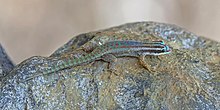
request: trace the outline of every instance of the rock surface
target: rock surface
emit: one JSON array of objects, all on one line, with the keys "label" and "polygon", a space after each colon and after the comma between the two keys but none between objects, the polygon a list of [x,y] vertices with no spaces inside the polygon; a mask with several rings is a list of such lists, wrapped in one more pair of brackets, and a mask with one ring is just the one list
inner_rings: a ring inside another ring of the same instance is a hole
[{"label": "rock surface", "polygon": [[14,67],[14,65],[7,54],[6,53],[2,46],[0,44],[0,79],[6,76],[8,72],[9,73]]},{"label": "rock surface", "polygon": [[[1,78],[0,106],[1,110],[9,110],[16,109],[20,110],[25,109],[108,109],[140,109],[153,110],[157,109],[166,110],[174,110],[178,109],[189,110],[189,109],[210,110],[220,109],[220,43],[193,34],[177,26],[168,24],[152,22],[138,22],[123,25],[104,30],[82,34],[73,38],[49,57],[42,57],[38,56],[27,59],[18,65],[7,75]],[[146,57],[146,61],[150,67],[151,72],[140,66],[137,59],[128,57],[118,58],[116,66],[116,75],[107,70],[108,64],[102,61],[98,61],[85,65],[65,69],[52,74],[37,77],[28,81],[23,81],[29,77],[41,73],[47,69],[61,62],[67,57],[77,57],[86,54],[81,48],[88,47],[94,43],[98,44],[113,40],[135,40],[139,41],[156,40],[164,40],[172,49],[172,54],[155,57]]]}]

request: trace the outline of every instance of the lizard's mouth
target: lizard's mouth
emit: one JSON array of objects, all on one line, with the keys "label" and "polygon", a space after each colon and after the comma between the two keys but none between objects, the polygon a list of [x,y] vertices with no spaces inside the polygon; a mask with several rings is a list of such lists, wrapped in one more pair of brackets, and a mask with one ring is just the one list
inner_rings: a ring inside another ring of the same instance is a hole
[{"label": "lizard's mouth", "polygon": [[165,46],[164,49],[164,53],[167,54],[171,53],[172,51],[169,46],[165,45],[163,46]]}]

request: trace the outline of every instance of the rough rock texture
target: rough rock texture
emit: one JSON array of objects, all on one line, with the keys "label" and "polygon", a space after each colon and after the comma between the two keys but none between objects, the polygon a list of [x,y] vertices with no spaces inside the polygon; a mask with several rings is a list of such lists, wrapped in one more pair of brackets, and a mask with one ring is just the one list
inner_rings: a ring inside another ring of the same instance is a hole
[{"label": "rough rock texture", "polygon": [[[191,109],[208,110],[220,109],[220,43],[198,36],[174,25],[152,22],[137,22],[123,25],[104,30],[78,35],[72,39],[49,57],[33,57],[26,60],[18,65],[6,76],[1,79],[1,85],[0,108],[4,110],[9,109],[56,109],[140,109],[153,110],[157,109],[166,110],[175,110],[180,109],[187,110]],[[87,53],[80,48],[88,47],[94,43],[100,44],[115,39],[125,39],[142,41],[153,40],[164,40],[172,49],[172,54],[155,57],[146,57],[146,61],[150,67],[151,72],[140,66],[137,59],[128,57],[119,58],[115,68],[117,74],[112,74],[108,69],[108,64],[102,61],[98,61],[85,65],[65,69],[52,74],[37,77],[28,81],[23,81],[28,77],[41,73],[52,66],[62,62],[67,57],[78,57]]]},{"label": "rough rock texture", "polygon": [[0,46],[0,79],[7,75],[14,67],[14,65],[10,59],[1,45]]}]

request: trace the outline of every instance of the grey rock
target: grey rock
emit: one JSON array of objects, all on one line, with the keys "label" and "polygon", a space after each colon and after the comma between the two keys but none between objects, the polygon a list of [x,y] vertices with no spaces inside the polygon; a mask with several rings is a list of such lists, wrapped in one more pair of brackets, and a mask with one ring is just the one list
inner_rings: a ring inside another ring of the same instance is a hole
[{"label": "grey rock", "polygon": [[5,76],[14,68],[14,64],[13,63],[5,51],[1,44],[0,45],[0,79]]}]

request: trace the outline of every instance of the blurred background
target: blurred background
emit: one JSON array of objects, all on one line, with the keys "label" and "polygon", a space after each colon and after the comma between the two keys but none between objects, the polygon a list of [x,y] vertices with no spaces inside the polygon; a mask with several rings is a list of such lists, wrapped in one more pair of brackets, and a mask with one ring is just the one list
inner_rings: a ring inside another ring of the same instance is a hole
[{"label": "blurred background", "polygon": [[97,30],[119,25],[130,22],[143,21],[154,21],[175,24],[184,28],[198,35],[201,35],[216,41],[220,41],[219,33],[220,35],[220,0],[214,0],[210,1],[206,0],[0,0],[0,42],[6,50],[11,58],[16,64],[32,56],[40,55],[45,56],[49,55],[69,40],[74,36],[83,33]]}]

